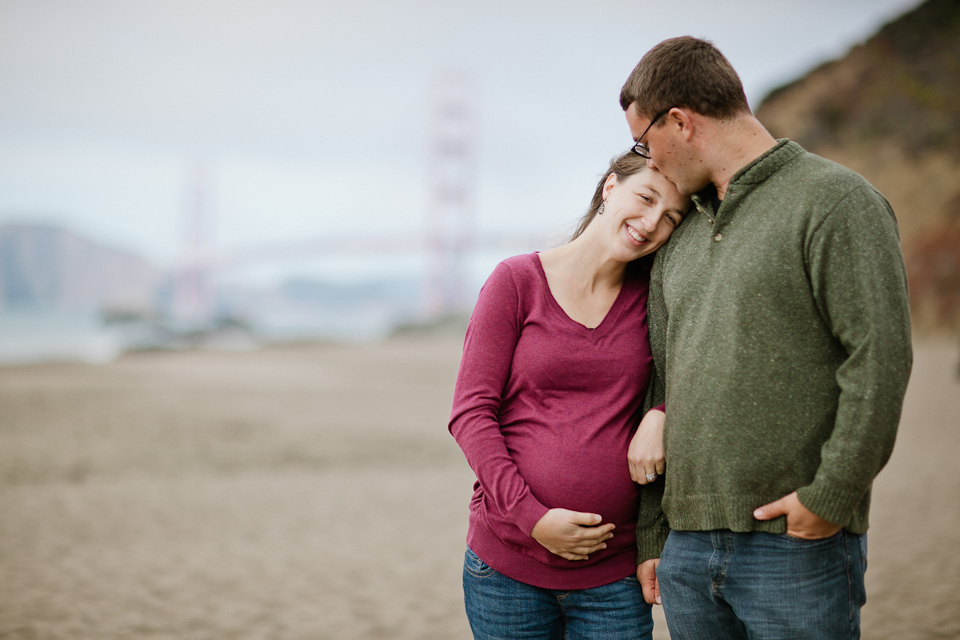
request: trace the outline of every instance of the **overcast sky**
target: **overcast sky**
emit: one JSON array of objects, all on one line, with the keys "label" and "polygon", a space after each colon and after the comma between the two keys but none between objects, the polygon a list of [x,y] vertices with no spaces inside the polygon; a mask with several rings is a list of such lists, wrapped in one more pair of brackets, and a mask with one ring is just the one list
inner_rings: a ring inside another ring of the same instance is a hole
[{"label": "overcast sky", "polygon": [[[333,235],[381,235],[416,232],[423,227],[427,198],[427,139],[433,78],[446,69],[471,74],[476,86],[479,167],[476,175],[478,224],[484,229],[548,234],[570,227],[587,204],[595,182],[609,158],[631,142],[617,99],[621,84],[645,51],[664,38],[687,34],[712,39],[739,71],[752,107],[771,89],[844,52],[874,33],[879,26],[916,5],[916,0],[696,0],[665,2],[594,0],[435,2],[392,1],[0,0],[0,222],[40,221],[64,225],[92,239],[138,252],[163,267],[174,264],[183,234],[186,193],[193,167],[205,166],[216,219],[215,240],[222,249]],[[338,278],[371,277],[383,264],[366,258],[309,266]]]}]

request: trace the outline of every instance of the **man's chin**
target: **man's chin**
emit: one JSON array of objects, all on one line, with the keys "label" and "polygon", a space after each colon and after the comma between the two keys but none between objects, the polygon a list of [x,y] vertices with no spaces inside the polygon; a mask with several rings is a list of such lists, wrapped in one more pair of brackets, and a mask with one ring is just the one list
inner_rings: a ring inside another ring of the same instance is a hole
[{"label": "man's chin", "polygon": [[688,185],[677,184],[677,190],[682,196],[689,197],[702,191],[702,188],[697,188],[688,184]]},{"label": "man's chin", "polygon": [[678,191],[682,196],[689,197],[694,194],[703,189],[695,189],[695,185],[691,185],[689,182],[679,181],[674,177],[666,173],[661,170],[662,175],[675,185]]},{"label": "man's chin", "polygon": [[684,196],[689,197],[702,192],[712,184],[709,180],[702,183],[693,183],[691,182],[676,184],[679,193]]}]

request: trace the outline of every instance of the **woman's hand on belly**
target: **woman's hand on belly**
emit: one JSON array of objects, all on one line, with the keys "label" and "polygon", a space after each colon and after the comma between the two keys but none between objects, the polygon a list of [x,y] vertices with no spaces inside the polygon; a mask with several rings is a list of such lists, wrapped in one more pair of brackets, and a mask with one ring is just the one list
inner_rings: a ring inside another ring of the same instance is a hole
[{"label": "woman's hand on belly", "polygon": [[613,537],[614,523],[600,524],[602,520],[600,514],[595,514],[572,511],[565,509],[555,508],[550,510],[537,522],[530,535],[550,552],[569,560],[586,560],[591,553],[606,548],[605,541]]}]

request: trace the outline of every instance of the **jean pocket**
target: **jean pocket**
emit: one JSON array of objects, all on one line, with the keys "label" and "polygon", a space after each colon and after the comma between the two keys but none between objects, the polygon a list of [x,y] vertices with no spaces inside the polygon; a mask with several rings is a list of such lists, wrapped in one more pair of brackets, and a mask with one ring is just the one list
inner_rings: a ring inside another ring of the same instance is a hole
[{"label": "jean pocket", "polygon": [[622,584],[626,584],[630,585],[639,586],[639,581],[635,575],[630,575],[618,581],[618,583]]},{"label": "jean pocket", "polygon": [[803,545],[811,545],[811,546],[823,544],[824,545],[833,543],[839,540],[843,534],[843,529],[834,534],[825,538],[818,538],[814,539],[802,538],[785,533],[780,535],[783,539]]},{"label": "jean pocket", "polygon": [[464,560],[464,570],[474,576],[480,578],[487,577],[496,571],[481,559],[467,546],[465,553]]}]

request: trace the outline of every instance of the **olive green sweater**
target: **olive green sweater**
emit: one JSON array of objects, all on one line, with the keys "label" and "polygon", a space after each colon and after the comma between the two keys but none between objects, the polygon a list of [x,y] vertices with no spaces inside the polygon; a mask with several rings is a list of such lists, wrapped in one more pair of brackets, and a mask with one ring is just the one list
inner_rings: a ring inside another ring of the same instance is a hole
[{"label": "olive green sweater", "polygon": [[[762,523],[751,516],[754,509],[797,490],[800,503],[819,516],[857,534],[867,530],[871,483],[891,454],[912,357],[906,280],[895,217],[887,201],[857,173],[808,152],[795,143],[782,139],[775,147],[734,175],[719,210],[714,212],[710,197],[694,196],[694,207],[656,258],[651,279],[648,318],[657,376],[648,393],[647,406],[655,406],[665,392],[668,416],[665,428],[666,474],[644,497],[638,534],[638,561],[658,556],[669,525],[670,529],[786,532],[784,517]],[[663,491],[660,514],[657,488]]]}]

